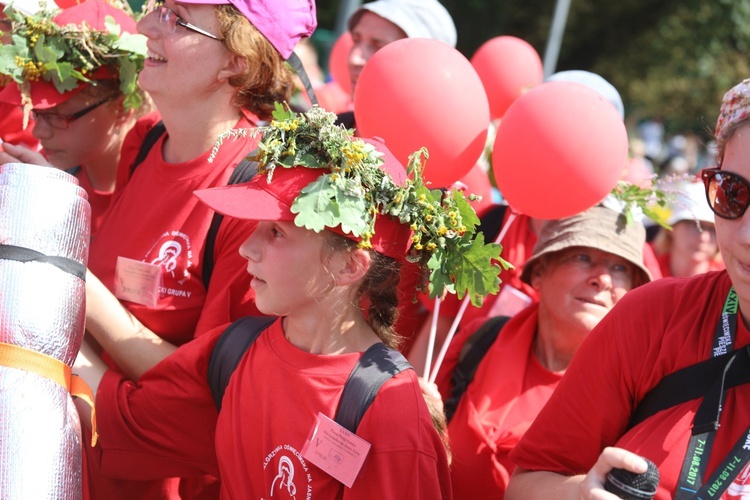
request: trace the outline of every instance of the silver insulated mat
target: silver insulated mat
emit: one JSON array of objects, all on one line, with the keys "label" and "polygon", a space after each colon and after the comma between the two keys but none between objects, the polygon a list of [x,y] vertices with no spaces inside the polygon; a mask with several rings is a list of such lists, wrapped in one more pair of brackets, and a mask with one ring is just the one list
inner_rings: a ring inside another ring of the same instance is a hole
[{"label": "silver insulated mat", "polygon": [[[85,317],[85,282],[62,264],[72,264],[71,269],[85,269],[88,260],[90,225],[90,208],[86,193],[69,174],[49,167],[12,163],[0,167],[0,250],[15,250],[0,257],[0,341],[44,354],[72,366],[82,341]],[[65,388],[42,376],[22,369],[0,365],[0,499],[79,499],[82,495],[82,450],[80,422],[72,398]],[[14,257],[19,252],[40,253],[41,259],[28,261]]]}]

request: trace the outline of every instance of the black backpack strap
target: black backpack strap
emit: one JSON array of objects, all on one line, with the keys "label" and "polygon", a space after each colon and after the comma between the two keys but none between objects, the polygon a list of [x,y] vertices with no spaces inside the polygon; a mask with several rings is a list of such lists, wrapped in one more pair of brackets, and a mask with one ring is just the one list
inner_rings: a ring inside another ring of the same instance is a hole
[{"label": "black backpack strap", "polygon": [[750,382],[750,345],[720,356],[711,358],[689,366],[665,376],[638,404],[631,417],[628,427],[630,429],[658,412],[685,402],[704,397],[724,371],[725,367],[732,357],[737,355],[727,373],[724,382],[724,389]]},{"label": "black backpack strap", "polygon": [[[221,223],[223,219],[223,215],[215,211],[206,238],[202,274],[203,272],[203,282],[206,289],[208,289],[215,262],[214,259],[215,243]],[[232,173],[227,185],[239,184],[251,180],[256,174],[258,170],[258,163],[245,158],[236,166]]]},{"label": "black backpack strap", "polygon": [[318,101],[311,83],[300,58],[296,53],[292,52],[287,60],[289,64],[293,69],[299,78],[312,104],[317,106]]},{"label": "black backpack strap", "polygon": [[451,394],[444,403],[447,422],[451,420],[462,397],[473,380],[480,363],[498,336],[503,327],[511,317],[497,316],[489,319],[483,324],[469,337],[459,353],[458,361],[451,377],[452,387]]},{"label": "black backpack strap", "polygon": [[217,409],[221,410],[223,396],[232,374],[245,354],[262,332],[278,319],[277,317],[265,317],[247,316],[233,322],[222,334],[215,345],[209,361],[208,372],[208,381]]},{"label": "black backpack strap", "polygon": [[165,124],[161,121],[159,121],[149,130],[145,136],[135,160],[131,166],[131,175],[135,170],[145,159],[152,148],[159,139],[166,131]]},{"label": "black backpack strap", "polygon": [[401,353],[388,347],[381,343],[377,343],[366,350],[350,374],[343,391],[335,417],[337,423],[350,431],[355,433],[364,414],[374,399],[382,385],[388,380],[405,369],[410,369],[411,365]]},{"label": "black backpack strap", "polygon": [[481,214],[480,223],[476,231],[484,233],[485,241],[494,241],[500,232],[503,225],[503,221],[509,205],[499,204],[491,207]]}]

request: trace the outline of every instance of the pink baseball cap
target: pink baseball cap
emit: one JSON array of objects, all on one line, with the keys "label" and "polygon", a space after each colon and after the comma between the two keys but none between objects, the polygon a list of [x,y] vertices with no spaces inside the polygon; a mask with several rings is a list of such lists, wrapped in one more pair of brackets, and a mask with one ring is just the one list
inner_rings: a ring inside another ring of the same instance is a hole
[{"label": "pink baseball cap", "polygon": [[230,4],[239,10],[251,23],[276,49],[285,60],[289,58],[300,39],[311,36],[317,25],[315,0],[176,0],[181,3],[221,5]]},{"label": "pink baseball cap", "polygon": [[[266,174],[259,174],[247,183],[195,191],[196,196],[203,202],[221,214],[240,219],[262,221],[294,221],[296,214],[292,212],[291,207],[301,190],[317,180],[319,176],[329,171],[324,168],[295,167],[289,168],[279,166],[275,168],[270,183]],[[411,246],[411,231],[407,225],[392,217],[381,215],[376,220],[373,235],[370,240],[374,250],[384,255],[397,259],[403,259]],[[406,177],[404,168],[380,141],[364,139],[364,141],[375,146],[383,155],[385,162],[381,167],[397,185],[403,184]],[[355,241],[360,241],[359,237],[343,231],[341,226],[327,229]]]},{"label": "pink baseball cap", "polygon": [[[120,27],[121,31],[133,34],[137,33],[136,21],[124,11],[113,6],[101,0],[87,0],[82,3],[65,9],[54,17],[53,22],[59,26],[74,24],[80,26],[85,22],[90,29],[98,31],[106,31],[106,17],[111,16]],[[33,107],[37,109],[48,109],[63,103],[81,91],[87,85],[86,81],[79,83],[77,88],[60,93],[53,83],[43,80],[30,82],[30,95]],[[0,93],[0,101],[16,105],[21,105],[22,96],[18,84],[8,84]],[[101,66],[87,76],[90,80],[102,80],[118,78],[117,70],[110,66]]]}]

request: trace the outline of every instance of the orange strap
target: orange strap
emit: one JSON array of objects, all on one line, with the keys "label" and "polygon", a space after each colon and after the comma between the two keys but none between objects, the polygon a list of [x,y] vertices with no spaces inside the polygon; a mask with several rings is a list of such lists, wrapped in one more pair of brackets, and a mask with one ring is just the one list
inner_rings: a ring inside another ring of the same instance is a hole
[{"label": "orange strap", "polygon": [[4,366],[23,370],[37,374],[50,380],[65,388],[72,396],[81,398],[91,407],[92,447],[96,445],[98,437],[96,430],[94,399],[93,393],[84,380],[72,373],[71,367],[55,358],[41,353],[14,345],[0,342],[0,366]]}]

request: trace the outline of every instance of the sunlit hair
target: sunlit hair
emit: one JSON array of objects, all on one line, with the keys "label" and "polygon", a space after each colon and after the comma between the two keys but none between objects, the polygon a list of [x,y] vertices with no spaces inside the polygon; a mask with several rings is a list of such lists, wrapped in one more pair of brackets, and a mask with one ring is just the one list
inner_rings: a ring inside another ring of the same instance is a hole
[{"label": "sunlit hair", "polygon": [[220,33],[228,50],[246,60],[244,72],[229,78],[229,84],[238,90],[235,100],[235,104],[252,112],[262,119],[270,119],[275,102],[289,101],[293,87],[293,73],[281,56],[266,38],[232,5],[217,5],[216,11],[220,26]]},{"label": "sunlit hair", "polygon": [[[398,302],[397,289],[400,279],[400,264],[394,259],[383,255],[377,252],[369,250],[371,257],[371,264],[360,285],[356,297],[362,309],[367,322],[383,343],[392,348],[397,349],[402,339],[393,329],[398,317]],[[331,251],[354,251],[357,247],[357,242],[326,230],[325,235]]]}]

